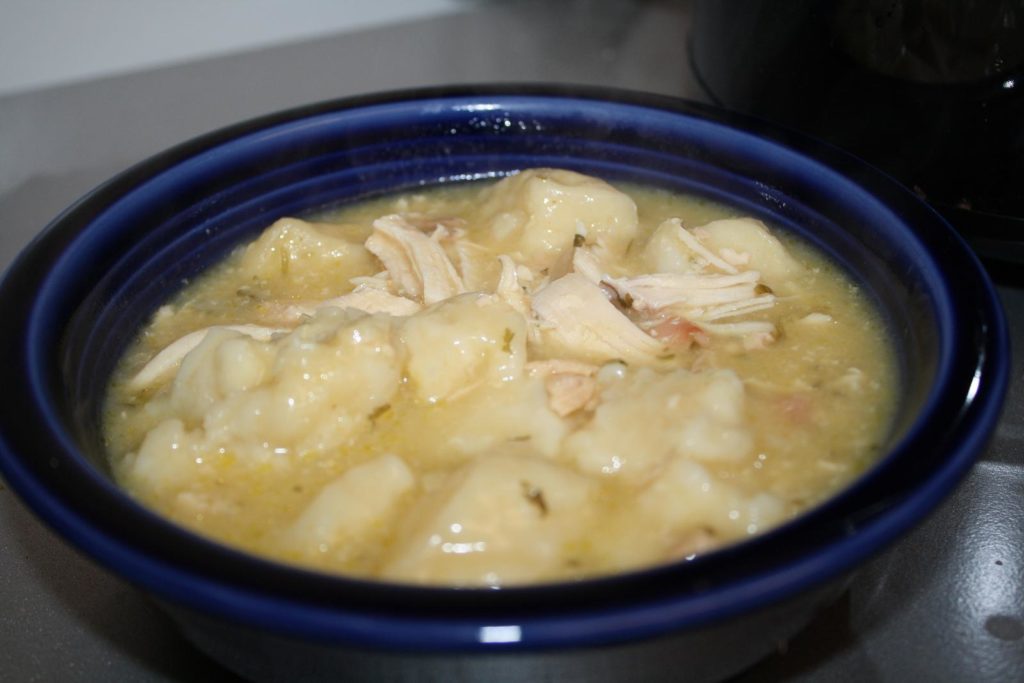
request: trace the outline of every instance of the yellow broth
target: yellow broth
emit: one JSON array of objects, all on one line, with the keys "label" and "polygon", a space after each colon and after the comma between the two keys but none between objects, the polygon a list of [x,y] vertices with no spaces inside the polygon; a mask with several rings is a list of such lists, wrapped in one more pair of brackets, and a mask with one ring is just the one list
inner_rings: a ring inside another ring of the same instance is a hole
[{"label": "yellow broth", "polygon": [[[110,386],[104,430],[116,479],[141,503],[202,534],[267,557],[343,574],[405,582],[462,585],[502,585],[582,578],[687,558],[766,530],[829,497],[873,464],[887,433],[897,393],[896,367],[884,325],[854,281],[809,246],[768,227],[778,244],[751,227],[712,223],[737,217],[735,210],[700,199],[632,185],[618,188],[569,172],[541,170],[495,184],[442,187],[342,208],[310,222],[282,221],[189,285],[158,311],[123,358]],[[464,292],[429,305],[409,289],[367,245],[381,216],[395,216],[396,234],[422,233],[440,246]],[[770,299],[770,307],[713,320],[715,305],[643,309],[638,276],[674,269],[711,288],[731,277],[725,266],[758,281],[739,305]],[[593,331],[572,335],[575,318],[589,311],[558,309],[568,298],[552,298],[543,310],[544,288],[571,274],[575,285],[596,287],[629,323],[664,347],[616,359],[617,338],[588,347]],[[275,330],[264,340],[226,329],[210,335],[158,379],[140,387],[138,373],[172,342],[206,327],[244,324]],[[407,316],[317,304],[380,283],[420,308]],[[499,296],[503,253],[513,261],[527,308],[516,312],[517,294]],[[581,253],[598,256],[606,280],[583,283]],[[710,263],[680,240],[675,219],[719,260]],[[576,363],[572,372],[550,372],[552,360]],[[723,322],[754,330],[741,335]],[[333,388],[313,388],[318,376]]]}]

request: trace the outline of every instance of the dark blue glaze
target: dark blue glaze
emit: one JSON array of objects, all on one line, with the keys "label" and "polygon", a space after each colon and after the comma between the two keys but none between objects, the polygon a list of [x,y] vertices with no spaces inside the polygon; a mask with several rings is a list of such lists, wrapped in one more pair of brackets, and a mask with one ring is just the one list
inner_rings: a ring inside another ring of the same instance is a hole
[{"label": "dark blue glaze", "polygon": [[[252,121],[202,137],[144,162],[99,188],[59,217],[11,266],[0,288],[3,411],[0,415],[0,467],[9,483],[45,521],[86,553],[168,603],[267,630],[320,641],[403,649],[454,650],[561,647],[617,642],[707,625],[812,591],[848,572],[918,522],[948,494],[971,465],[995,426],[1007,383],[1009,352],[1005,323],[987,276],[961,240],[936,214],[894,181],[840,151],[756,121],[669,98],[608,91],[480,88],[410,92],[325,103]],[[498,176],[530,166],[561,166],[617,181],[627,180],[702,194],[800,234],[854,273],[881,308],[900,351],[904,399],[883,461],[838,497],[769,534],[695,560],[605,579],[498,591],[413,588],[331,577],[259,560],[196,537],[137,506],[107,476],[97,424],[103,391],[117,358],[152,311],[189,279],[276,219],[422,185]],[[480,631],[487,626],[518,626],[516,642],[481,643],[481,633],[509,637],[516,630]]]}]

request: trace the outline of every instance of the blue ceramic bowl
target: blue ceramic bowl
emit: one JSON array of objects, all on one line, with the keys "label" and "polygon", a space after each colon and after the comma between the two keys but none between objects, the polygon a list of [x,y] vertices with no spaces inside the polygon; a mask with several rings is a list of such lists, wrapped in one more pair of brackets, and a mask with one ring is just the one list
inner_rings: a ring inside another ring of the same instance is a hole
[{"label": "blue ceramic bowl", "polygon": [[[747,666],[805,623],[857,565],[909,530],[950,493],[982,449],[996,422],[1008,379],[1008,341],[1005,323],[988,278],[963,242],[934,212],[894,181],[834,148],[705,106],[655,96],[579,89],[475,88],[406,92],[323,103],[251,121],[198,138],[142,163],[94,191],[57,218],[11,267],[0,288],[3,411],[0,415],[0,466],[6,479],[40,517],[81,550],[150,593],[174,615],[192,640],[246,676],[289,679],[324,674],[400,676],[424,665],[444,677],[468,673],[484,676],[645,677],[685,670],[693,680],[725,676]],[[903,397],[881,463],[829,502],[764,536],[688,562],[578,583],[493,590],[395,586],[330,576],[271,563],[204,540],[138,506],[110,480],[98,426],[102,395],[117,358],[152,311],[188,279],[278,218],[423,185],[492,177],[535,166],[565,167],[614,181],[628,180],[705,195],[805,237],[849,270],[883,311],[899,354]]]}]

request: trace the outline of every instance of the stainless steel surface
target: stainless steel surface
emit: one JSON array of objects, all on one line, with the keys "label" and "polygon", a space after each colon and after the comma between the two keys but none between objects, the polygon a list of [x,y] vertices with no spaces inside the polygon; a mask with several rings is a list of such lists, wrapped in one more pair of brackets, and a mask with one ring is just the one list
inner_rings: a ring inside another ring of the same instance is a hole
[{"label": "stainless steel surface", "polygon": [[[169,145],[213,128],[274,110],[321,99],[401,87],[446,83],[532,81],[596,84],[702,98],[687,65],[688,3],[569,0],[561,3],[468,2],[462,14],[115,78],[0,99],[0,268],[5,265],[63,207],[117,171]],[[820,615],[804,633],[780,647],[780,652],[738,678],[742,681],[995,681],[1024,680],[1024,383],[1021,362],[1016,362],[1006,412],[990,449],[955,495],[912,535],[866,567],[840,601]],[[0,680],[127,681],[235,680],[234,676],[189,647],[164,614],[133,588],[81,557],[34,518],[0,481]],[[1016,348],[1024,341],[1024,289],[1001,287]]]}]

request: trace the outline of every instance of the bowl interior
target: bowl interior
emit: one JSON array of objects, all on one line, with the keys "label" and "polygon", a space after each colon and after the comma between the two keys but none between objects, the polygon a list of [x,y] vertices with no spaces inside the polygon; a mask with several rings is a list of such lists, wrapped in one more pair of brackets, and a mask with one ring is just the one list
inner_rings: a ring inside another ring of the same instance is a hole
[{"label": "bowl interior", "polygon": [[[178,583],[167,582],[166,597],[187,602],[190,577],[228,581],[290,600],[382,605],[430,613],[443,603],[451,614],[577,607],[600,596],[603,605],[676,596],[712,596],[719,612],[744,609],[754,597],[726,601],[720,592],[737,582],[766,580],[784,570],[790,578],[755,599],[768,600],[845,569],[921,517],[953,485],[973,459],[978,420],[991,428],[996,408],[987,400],[978,419],[968,410],[984,374],[984,388],[1000,398],[1001,319],[985,276],[953,232],[905,190],[841,152],[755,122],[675,100],[633,97],[484,93],[433,93],[324,104],[236,126],[186,144],[139,165],[93,193],[55,222],[27,310],[24,349],[37,420],[49,430],[48,456],[25,462],[25,472],[68,513],[88,521],[96,536],[75,540],[114,565],[129,546],[140,566],[174,566]],[[110,482],[99,424],[103,395],[117,359],[155,308],[189,280],[279,217],[317,212],[339,204],[429,185],[494,177],[537,166],[563,167],[617,181],[658,186],[709,197],[807,239],[852,273],[883,313],[898,351],[902,397],[882,462],[832,501],[765,536],[690,563],[562,587],[512,589],[482,598],[474,592],[408,588],[380,591],[361,582],[329,578],[256,560],[201,540],[141,510]],[[672,618],[708,618],[708,603]],[[202,558],[183,559],[189,547],[201,550]],[[135,579],[152,587],[156,574]],[[853,537],[871,527],[875,536]]]},{"label": "bowl interior", "polygon": [[[134,189],[132,195],[104,211],[73,246],[72,258],[91,273],[75,269],[67,279],[96,282],[71,319],[63,372],[79,410],[76,426],[92,465],[106,468],[97,426],[102,397],[116,360],[154,310],[185,283],[280,217],[311,214],[344,203],[424,186],[502,176],[527,167],[563,167],[615,181],[626,181],[706,196],[795,233],[819,247],[852,273],[882,310],[898,350],[904,398],[892,432],[893,441],[902,436],[919,413],[936,378],[943,330],[942,276],[918,257],[924,250],[896,216],[872,196],[828,169],[808,167],[795,153],[712,122],[690,119],[681,127],[677,116],[599,102],[569,112],[536,99],[520,98],[492,108],[470,101],[432,110],[432,103],[381,105],[360,113],[331,113],[253,133],[176,164]],[[63,299],[72,282],[53,282]]]}]

